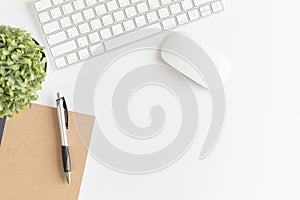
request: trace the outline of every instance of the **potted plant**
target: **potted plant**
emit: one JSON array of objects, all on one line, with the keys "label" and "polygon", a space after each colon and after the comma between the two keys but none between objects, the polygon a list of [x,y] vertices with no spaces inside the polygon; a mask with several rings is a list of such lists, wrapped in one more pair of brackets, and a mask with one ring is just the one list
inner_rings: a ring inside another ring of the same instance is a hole
[{"label": "potted plant", "polygon": [[31,36],[31,34],[24,30],[19,28],[15,28],[8,26],[0,25],[0,145],[5,123],[7,118],[10,118],[24,109],[30,106],[31,102],[38,99],[37,91],[42,88],[41,84],[45,80],[46,74],[46,58],[44,50]]}]

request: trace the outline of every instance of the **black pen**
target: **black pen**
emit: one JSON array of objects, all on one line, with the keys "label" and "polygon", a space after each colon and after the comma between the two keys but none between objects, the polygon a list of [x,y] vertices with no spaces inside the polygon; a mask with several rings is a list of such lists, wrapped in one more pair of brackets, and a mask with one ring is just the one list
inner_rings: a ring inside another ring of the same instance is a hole
[{"label": "black pen", "polygon": [[61,145],[62,151],[62,158],[64,170],[68,184],[71,180],[71,163],[69,151],[67,136],[66,131],[68,128],[68,111],[66,102],[64,97],[60,97],[60,95],[61,94],[57,93],[57,101],[56,99],[57,104],[58,122],[59,120],[60,131],[62,146]]}]

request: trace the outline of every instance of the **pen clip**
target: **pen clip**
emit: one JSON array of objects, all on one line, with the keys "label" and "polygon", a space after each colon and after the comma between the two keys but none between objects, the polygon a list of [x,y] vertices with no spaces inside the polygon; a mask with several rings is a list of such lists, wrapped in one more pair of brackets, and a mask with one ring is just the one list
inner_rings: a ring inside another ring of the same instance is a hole
[{"label": "pen clip", "polygon": [[66,101],[64,97],[60,98],[63,100],[63,106],[65,114],[66,128],[67,130],[69,127],[69,121],[68,110]]}]

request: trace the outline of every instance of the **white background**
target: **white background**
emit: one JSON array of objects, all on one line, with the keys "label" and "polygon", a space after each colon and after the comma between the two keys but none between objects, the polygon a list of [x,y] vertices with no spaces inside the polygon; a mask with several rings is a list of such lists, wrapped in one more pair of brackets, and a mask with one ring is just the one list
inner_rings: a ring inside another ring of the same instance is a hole
[{"label": "white background", "polygon": [[[300,144],[300,129],[299,124],[300,118],[299,69],[300,65],[299,58],[300,31],[298,30],[300,17],[299,10],[300,3],[296,1],[261,0],[228,0],[224,2],[226,10],[220,15],[196,22],[191,25],[184,26],[182,30],[189,33],[202,46],[211,48],[226,56],[231,62],[233,66],[233,72],[229,80],[225,85],[227,97],[227,117],[222,138],[213,153],[202,162],[197,159],[204,135],[199,136],[191,148],[184,157],[171,167],[158,173],[138,176],[123,174],[111,170],[98,163],[89,155],[80,194],[80,199],[84,200],[103,199],[110,200],[129,199],[133,200],[172,199],[177,200],[186,199],[193,200],[204,199],[209,200],[228,199],[232,200],[247,199],[300,199],[299,187],[300,173]],[[31,9],[31,0],[12,0],[1,2],[0,23],[22,27],[32,32],[33,36],[41,40]],[[50,66],[46,83],[39,104],[54,105],[53,100],[56,90],[64,83],[63,93],[72,97],[72,90],[64,89],[72,86],[79,68],[69,69],[57,72]],[[62,81],[58,81],[64,77],[69,77]]]}]

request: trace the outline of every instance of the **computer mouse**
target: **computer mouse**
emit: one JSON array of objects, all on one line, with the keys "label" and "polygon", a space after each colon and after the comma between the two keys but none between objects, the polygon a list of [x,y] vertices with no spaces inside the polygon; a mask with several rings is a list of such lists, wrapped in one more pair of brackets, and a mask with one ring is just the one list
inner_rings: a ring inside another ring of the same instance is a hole
[{"label": "computer mouse", "polygon": [[[169,51],[162,50],[161,53],[161,58],[169,65],[199,85],[208,89],[207,83],[205,81],[201,74],[196,71],[195,67],[193,67],[190,63],[183,59],[179,56],[174,54]],[[215,51],[207,49],[206,52],[202,47],[202,49],[204,53],[205,51],[214,63],[219,73],[223,83],[224,84],[229,80],[231,73],[232,69],[232,65],[226,57]],[[176,33],[175,35],[172,35],[172,37],[168,37],[164,44],[163,45],[162,49],[172,43],[174,44],[175,43],[184,45],[186,43],[180,39],[182,39],[182,37],[176,37]],[[196,49],[190,49],[189,47],[189,51],[197,54]],[[184,35],[189,38],[191,38],[185,34]],[[200,53],[198,50],[199,54],[203,52],[202,51]]]}]

